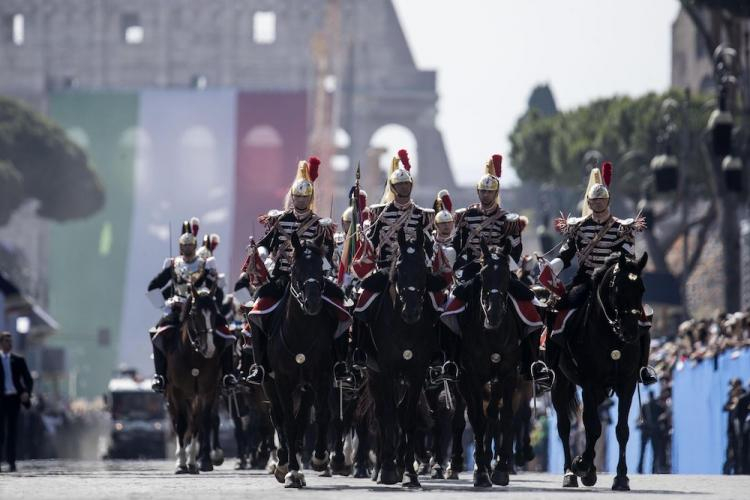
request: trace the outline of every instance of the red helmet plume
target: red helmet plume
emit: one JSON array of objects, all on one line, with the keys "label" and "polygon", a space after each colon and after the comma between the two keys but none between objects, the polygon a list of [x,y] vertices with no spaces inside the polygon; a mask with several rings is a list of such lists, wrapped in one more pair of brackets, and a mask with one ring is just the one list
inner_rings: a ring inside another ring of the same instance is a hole
[{"label": "red helmet plume", "polygon": [[602,165],[602,177],[605,185],[609,188],[610,184],[611,184],[613,171],[613,166],[611,162],[605,161]]},{"label": "red helmet plume", "polygon": [[308,160],[308,171],[309,177],[311,182],[314,182],[317,178],[319,173],[320,159],[315,156],[311,156]]},{"label": "red helmet plume", "polygon": [[501,177],[502,165],[502,155],[498,154],[493,154],[492,157],[492,162],[495,176],[499,178]]},{"label": "red helmet plume", "polygon": [[193,235],[197,237],[197,235],[199,231],[200,226],[200,222],[198,218],[193,216],[190,220],[190,229]]},{"label": "red helmet plume", "polygon": [[406,170],[409,171],[411,170],[411,166],[410,161],[408,156],[408,152],[404,149],[400,149],[398,152],[398,156]]}]

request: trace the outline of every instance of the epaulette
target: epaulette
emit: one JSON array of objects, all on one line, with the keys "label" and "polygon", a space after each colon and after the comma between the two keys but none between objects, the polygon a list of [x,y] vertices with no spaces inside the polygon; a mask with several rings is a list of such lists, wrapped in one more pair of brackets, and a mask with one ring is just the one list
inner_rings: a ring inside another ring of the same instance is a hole
[{"label": "epaulette", "polygon": [[646,229],[647,226],[645,217],[639,215],[634,218],[621,219],[614,217],[614,219],[620,226],[620,233],[623,234],[625,233],[640,232]]},{"label": "epaulette", "polygon": [[512,212],[508,212],[505,216],[505,220],[508,227],[508,232],[514,234],[520,234],[525,229],[528,224],[528,218]]},{"label": "epaulette", "polygon": [[464,219],[463,218],[467,210],[466,208],[459,208],[461,209],[457,209],[454,213],[454,227],[458,227]]},{"label": "epaulette", "polygon": [[565,216],[561,213],[561,217],[555,219],[554,221],[555,229],[560,233],[568,235],[576,231],[581,224],[587,217],[575,217]]},{"label": "epaulette", "polygon": [[260,215],[257,219],[259,223],[266,225],[268,227],[274,226],[276,222],[287,213],[292,212],[289,210],[283,211],[275,209],[271,209],[265,214]]},{"label": "epaulette", "polygon": [[329,217],[322,217],[324,218],[319,218],[318,223],[320,226],[327,227],[331,226],[333,224],[333,220]]}]

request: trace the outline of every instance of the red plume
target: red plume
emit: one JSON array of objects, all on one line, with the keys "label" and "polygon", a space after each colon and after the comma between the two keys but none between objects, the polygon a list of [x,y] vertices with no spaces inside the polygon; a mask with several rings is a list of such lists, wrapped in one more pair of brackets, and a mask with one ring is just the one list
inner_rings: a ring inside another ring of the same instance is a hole
[{"label": "red plume", "polygon": [[198,218],[193,216],[190,220],[190,228],[193,234],[193,235],[197,237],[198,231],[199,233],[200,222]]},{"label": "red plume", "polygon": [[499,154],[495,154],[493,155],[492,156],[492,161],[494,169],[495,175],[495,176],[499,178],[501,177],[502,165],[502,156]]},{"label": "red plume", "polygon": [[404,149],[402,149],[398,151],[398,156],[400,159],[404,167],[407,171],[411,171],[411,166],[408,155],[407,151]]},{"label": "red plume", "polygon": [[453,212],[453,207],[451,198],[449,192],[446,190],[442,190],[437,194],[442,203],[443,209],[449,212]]},{"label": "red plume", "polygon": [[308,172],[310,180],[313,182],[317,179],[319,171],[320,162],[319,158],[315,156],[311,156],[308,160]]},{"label": "red plume", "polygon": [[366,208],[367,206],[367,194],[365,191],[361,190],[359,191],[358,204],[358,208],[360,212]]},{"label": "red plume", "polygon": [[210,235],[210,245],[209,247],[212,253],[217,248],[220,242],[220,238],[218,234],[214,233]]},{"label": "red plume", "polygon": [[602,177],[604,182],[607,187],[609,187],[612,179],[613,167],[612,163],[608,161],[605,161],[602,166]]}]

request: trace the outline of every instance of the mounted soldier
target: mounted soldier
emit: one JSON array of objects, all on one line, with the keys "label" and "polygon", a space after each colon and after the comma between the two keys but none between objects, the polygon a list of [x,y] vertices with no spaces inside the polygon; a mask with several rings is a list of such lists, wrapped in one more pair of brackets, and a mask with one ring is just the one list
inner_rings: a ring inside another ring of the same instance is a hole
[{"label": "mounted soldier", "polygon": [[[373,220],[365,234],[365,241],[357,250],[352,267],[356,276],[362,279],[361,287],[362,291],[355,309],[355,315],[365,320],[367,310],[377,296],[384,291],[392,278],[391,274],[398,255],[398,234],[402,229],[407,241],[416,241],[421,232],[425,253],[429,262],[425,262],[426,266],[430,265],[435,255],[435,247],[432,231],[434,210],[419,207],[412,199],[413,179],[410,172],[411,164],[406,150],[401,149],[393,159],[381,203],[370,206],[371,216]],[[447,287],[448,283],[431,274],[430,297],[436,310],[440,310],[435,293]]]},{"label": "mounted soldier", "polygon": [[[292,237],[294,233],[302,244],[321,239],[324,253],[324,270],[330,272],[334,248],[333,238],[335,227],[330,218],[322,218],[314,212],[314,182],[318,176],[320,161],[317,157],[312,157],[307,161],[299,161],[296,178],[289,190],[287,208],[283,211],[273,210],[257,219],[266,225],[267,233],[256,245],[252,243],[248,249],[249,265],[240,280],[259,285],[253,306],[247,317],[250,324],[255,361],[245,381],[258,384],[262,382],[268,370],[266,355],[267,336],[273,333],[272,314],[279,304],[289,293],[290,272],[293,252]],[[323,300],[334,308],[341,321],[340,330],[348,326],[348,314],[343,308],[343,293],[332,281],[325,279],[323,283]],[[263,261],[263,255],[269,256]]]},{"label": "mounted soldier", "polygon": [[[559,299],[556,304],[557,313],[548,327],[551,342],[559,347],[563,347],[569,339],[570,333],[567,324],[575,321],[575,312],[586,303],[592,289],[591,277],[596,269],[601,267],[613,253],[621,253],[631,258],[635,257],[635,234],[645,229],[645,220],[641,217],[620,220],[610,213],[610,186],[612,175],[612,163],[604,162],[601,168],[592,168],[580,218],[571,217],[556,219],[556,228],[566,237],[557,257],[550,261],[540,260],[539,282]],[[646,305],[638,323],[641,330],[641,356],[640,381],[647,386],[657,382],[654,370],[647,365],[650,348],[650,331],[652,311]],[[560,272],[571,265],[575,256],[578,262],[578,271],[570,283],[565,287],[557,276]]]},{"label": "mounted soldier", "polygon": [[[454,267],[457,284],[442,319],[455,333],[460,334],[458,315],[463,312],[481,268],[482,248],[483,243],[489,247],[508,248],[511,268],[516,270],[523,251],[521,234],[527,224],[526,218],[505,210],[500,206],[500,180],[502,165],[502,156],[495,153],[485,165],[485,172],[477,184],[478,203],[456,211],[456,233],[452,243],[457,255]],[[524,374],[532,378],[542,390],[549,390],[554,376],[544,363],[538,359],[538,343],[543,322],[536,308],[537,302],[533,292],[519,280],[514,273],[509,284],[509,298],[518,317],[525,324],[524,347]]]},{"label": "mounted soldier", "polygon": [[[185,307],[188,303],[194,288],[219,289],[219,277],[213,256],[204,252],[205,259],[196,253],[197,239],[200,223],[194,216],[191,220],[183,223],[179,244],[180,255],[166,259],[161,272],[149,283],[147,295],[154,306],[163,310],[163,316],[150,332],[152,341],[155,372],[152,388],[157,392],[163,392],[166,384],[167,360],[164,350],[164,336],[174,335],[181,325]],[[218,323],[217,327],[210,339],[222,355],[222,366],[223,372],[222,383],[226,388],[236,385],[236,379],[232,373],[231,349],[226,349],[226,342],[233,338],[228,334],[225,323]]]}]

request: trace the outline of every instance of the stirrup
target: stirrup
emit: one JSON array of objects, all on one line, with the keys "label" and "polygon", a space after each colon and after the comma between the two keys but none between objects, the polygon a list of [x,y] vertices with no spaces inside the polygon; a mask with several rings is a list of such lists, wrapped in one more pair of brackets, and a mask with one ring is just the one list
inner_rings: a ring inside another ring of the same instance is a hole
[{"label": "stirrup", "polygon": [[[554,384],[556,375],[554,371],[549,368],[544,361],[538,360],[530,365],[530,371],[532,382],[538,386],[540,393],[549,392]],[[534,374],[537,372],[538,376]]]},{"label": "stirrup", "polygon": [[153,378],[152,386],[151,387],[154,392],[160,393],[164,392],[166,383],[165,377],[161,375],[155,374]]},{"label": "stirrup", "polygon": [[222,383],[224,388],[231,388],[237,385],[237,381],[236,377],[232,374],[226,374],[222,379]]},{"label": "stirrup", "polygon": [[[640,368],[639,373],[639,381],[645,386],[652,385],[658,382],[658,377],[653,367],[647,365]],[[643,374],[645,370],[645,375]]]},{"label": "stirrup", "polygon": [[248,384],[258,385],[262,384],[265,378],[265,370],[263,366],[258,364],[253,364],[250,368],[248,376],[244,379]]},{"label": "stirrup", "polygon": [[351,383],[353,379],[352,374],[347,365],[345,361],[339,361],[334,364],[333,369],[334,380],[340,383],[348,382]]},{"label": "stirrup", "polygon": [[451,360],[447,360],[442,367],[443,374],[446,379],[450,381],[457,381],[459,374],[459,369],[458,364]]}]

